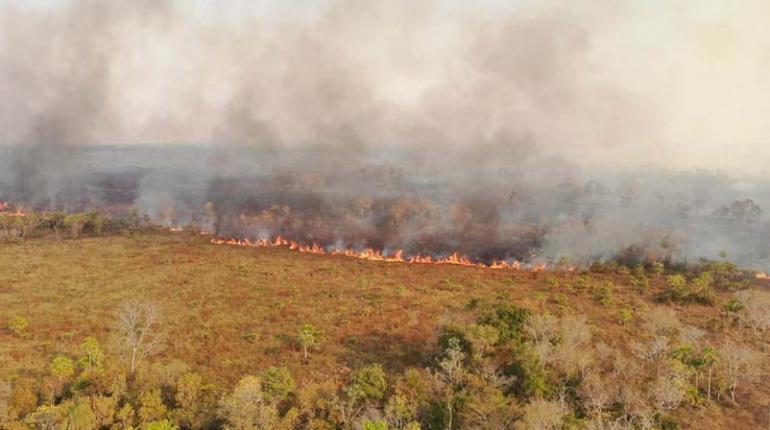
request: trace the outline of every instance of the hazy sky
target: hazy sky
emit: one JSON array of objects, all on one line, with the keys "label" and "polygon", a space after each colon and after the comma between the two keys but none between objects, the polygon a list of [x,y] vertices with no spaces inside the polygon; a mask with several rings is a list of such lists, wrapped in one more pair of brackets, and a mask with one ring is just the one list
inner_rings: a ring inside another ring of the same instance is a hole
[{"label": "hazy sky", "polygon": [[599,162],[747,170],[750,174],[768,173],[770,153],[770,3],[765,0],[494,1],[415,0],[228,0],[112,0],[0,0],[0,140],[4,143],[106,143],[189,142],[285,145],[315,142],[363,145],[416,144],[468,145],[473,144],[529,145],[541,151]]}]

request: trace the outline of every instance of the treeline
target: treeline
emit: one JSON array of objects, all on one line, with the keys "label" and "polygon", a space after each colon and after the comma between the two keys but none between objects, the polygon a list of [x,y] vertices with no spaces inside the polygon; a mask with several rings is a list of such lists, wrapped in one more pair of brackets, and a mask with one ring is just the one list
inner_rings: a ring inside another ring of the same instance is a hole
[{"label": "treeline", "polygon": [[108,216],[98,211],[74,213],[54,212],[0,212],[0,241],[9,241],[53,236],[74,238],[84,236],[95,236],[135,231],[140,232],[148,232],[162,230],[151,222],[150,218],[146,216],[142,217],[135,213],[119,218]]},{"label": "treeline", "polygon": [[[661,305],[630,317],[622,323],[634,326],[634,342],[614,344],[584,316],[567,312],[537,313],[509,304],[478,311],[473,319],[446,323],[438,328],[438,344],[426,346],[433,358],[424,366],[393,372],[387,362],[374,363],[328,375],[316,375],[299,382],[287,367],[269,367],[245,376],[233,387],[216,386],[186,364],[176,360],[161,361],[156,359],[168,340],[159,306],[147,301],[126,301],[116,313],[110,340],[85,337],[78,350],[50,357],[50,367],[0,381],[0,428],[12,430],[31,429],[152,429],[355,429],[368,430],[467,429],[560,430],[641,429],[679,429],[678,418],[696,408],[738,405],[750,381],[761,376],[770,327],[770,293],[752,289],[733,293],[723,323],[745,336],[740,343],[681,322],[673,309]],[[311,325],[299,327],[293,337],[307,364],[324,351],[324,333]],[[30,322],[16,316],[6,325],[16,336],[25,337]]]}]

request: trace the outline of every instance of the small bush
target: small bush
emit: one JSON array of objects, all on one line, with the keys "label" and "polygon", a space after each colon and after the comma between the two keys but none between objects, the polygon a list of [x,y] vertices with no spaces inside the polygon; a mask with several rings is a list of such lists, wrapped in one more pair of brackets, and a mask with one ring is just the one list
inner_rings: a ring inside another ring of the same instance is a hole
[{"label": "small bush", "polygon": [[9,321],[7,328],[16,335],[20,337],[24,336],[29,325],[29,321],[26,317],[20,316],[16,316]]}]

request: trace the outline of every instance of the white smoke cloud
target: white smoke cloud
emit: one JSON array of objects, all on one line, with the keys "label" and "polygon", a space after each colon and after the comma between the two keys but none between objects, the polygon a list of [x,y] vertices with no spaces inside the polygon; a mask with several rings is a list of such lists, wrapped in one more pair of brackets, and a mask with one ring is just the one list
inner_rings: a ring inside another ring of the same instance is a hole
[{"label": "white smoke cloud", "polygon": [[0,128],[0,142],[29,144],[82,143],[244,143],[271,146],[321,142],[363,146],[400,143],[459,145],[483,143],[521,145],[591,163],[638,165],[656,164],[676,168],[701,167],[767,174],[770,161],[770,97],[770,29],[762,22],[770,12],[766,1],[571,1],[469,2],[429,0],[280,2],[276,1],[120,1],[71,0],[58,2],[0,2]]}]

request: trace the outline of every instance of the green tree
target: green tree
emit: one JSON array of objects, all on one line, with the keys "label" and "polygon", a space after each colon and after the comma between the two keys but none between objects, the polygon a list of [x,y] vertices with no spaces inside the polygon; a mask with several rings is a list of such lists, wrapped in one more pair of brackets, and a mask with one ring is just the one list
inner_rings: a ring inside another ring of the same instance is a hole
[{"label": "green tree", "polygon": [[75,368],[74,363],[68,358],[64,356],[56,356],[53,360],[50,366],[50,373],[56,379],[56,384],[52,387],[51,400],[51,404],[53,404],[57,391],[61,390],[66,380],[74,374]]},{"label": "green tree", "polygon": [[98,341],[95,337],[89,336],[84,341],[81,346],[82,349],[85,355],[84,359],[87,365],[87,369],[90,371],[95,367],[99,367],[104,359],[104,354]]},{"label": "green tree", "polygon": [[415,422],[415,420],[417,413],[417,405],[404,394],[400,392],[397,392],[392,395],[389,398],[385,408],[385,414],[390,424],[396,429],[403,429]]},{"label": "green tree", "polygon": [[295,390],[296,386],[295,382],[288,368],[284,367],[269,367],[262,372],[261,376],[263,393],[266,400],[272,402],[281,401],[286,398],[289,394]]},{"label": "green tree", "polygon": [[132,429],[134,424],[135,416],[135,410],[130,404],[126,403],[115,415],[116,422],[120,424],[119,428],[128,429]]},{"label": "green tree", "polygon": [[525,325],[532,313],[528,310],[511,305],[512,306],[500,307],[493,313],[485,315],[478,320],[480,324],[492,326],[497,329],[498,335],[498,343],[503,344],[507,343],[511,341],[518,342],[522,341],[523,332]]},{"label": "green tree", "polygon": [[434,379],[437,391],[441,393],[444,411],[444,426],[446,430],[452,430],[454,427],[456,405],[462,396],[461,391],[468,375],[467,371],[464,367],[465,355],[460,345],[459,339],[455,338],[451,338],[438,363],[438,368],[434,375]]},{"label": "green tree", "polygon": [[81,399],[70,401],[64,404],[63,407],[65,414],[62,430],[93,430],[97,429],[97,419],[91,407],[86,399],[82,398]]},{"label": "green tree", "polygon": [[24,420],[28,427],[37,430],[57,430],[61,428],[64,421],[64,411],[59,406],[40,406],[33,412],[25,417]]},{"label": "green tree", "polygon": [[320,344],[323,336],[322,332],[317,329],[311,325],[307,324],[300,328],[298,335],[298,340],[300,344],[303,349],[303,354],[305,359],[307,359],[309,350],[310,349]]},{"label": "green tree", "polygon": [[140,398],[139,417],[141,422],[146,424],[147,423],[164,419],[168,410],[163,401],[160,389],[152,389],[154,390],[147,391],[142,394]]},{"label": "green tree", "polygon": [[177,382],[176,386],[175,401],[182,409],[192,409],[196,407],[200,398],[203,385],[202,377],[198,373],[190,372],[181,376]]},{"label": "green tree", "polygon": [[212,411],[216,409],[216,401],[215,394],[212,386],[204,383],[203,379],[198,373],[192,372],[188,372],[179,377],[176,383],[176,392],[174,396],[175,401],[179,408],[175,410],[176,415],[180,425],[185,428],[205,428],[207,423],[213,419],[214,415]]},{"label": "green tree", "polygon": [[179,427],[175,425],[168,420],[162,420],[150,422],[146,424],[141,428],[144,430],[179,430]]},{"label": "green tree", "polygon": [[707,400],[710,401],[711,399],[712,383],[712,377],[714,369],[718,366],[719,362],[719,355],[717,349],[709,346],[702,349],[701,353],[700,360],[702,364],[707,370]]}]

